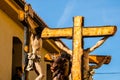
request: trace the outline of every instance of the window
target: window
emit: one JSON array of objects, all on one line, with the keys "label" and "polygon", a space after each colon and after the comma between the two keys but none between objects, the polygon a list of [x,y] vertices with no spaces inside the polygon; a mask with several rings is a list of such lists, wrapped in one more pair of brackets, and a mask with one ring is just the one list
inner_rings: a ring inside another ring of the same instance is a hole
[{"label": "window", "polygon": [[12,54],[12,80],[14,80],[16,72],[17,72],[16,69],[19,70],[23,69],[22,68],[22,43],[19,38],[15,37],[13,37],[13,41]]}]

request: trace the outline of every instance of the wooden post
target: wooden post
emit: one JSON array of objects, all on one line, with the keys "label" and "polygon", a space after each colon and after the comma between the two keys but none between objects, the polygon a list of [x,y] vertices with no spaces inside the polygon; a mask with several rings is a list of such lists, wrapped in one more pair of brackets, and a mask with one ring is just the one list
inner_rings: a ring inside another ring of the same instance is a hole
[{"label": "wooden post", "polygon": [[82,57],[82,72],[83,80],[89,80],[89,55],[88,51],[84,51],[83,53],[84,53]]},{"label": "wooden post", "polygon": [[24,28],[24,66],[25,64],[24,68],[24,72],[22,76],[22,80],[28,80],[28,71],[25,70],[28,63],[28,59],[27,54],[29,51],[29,41],[30,43],[29,38],[29,29],[26,25]]},{"label": "wooden post", "polygon": [[83,42],[82,37],[82,31],[83,21],[83,17],[81,16],[76,16],[76,18],[75,16],[73,20],[74,22],[73,27],[74,25],[73,32],[73,51],[72,66],[72,80],[82,80],[82,74],[81,71],[82,73],[81,64],[82,60],[81,62],[82,58],[83,51],[82,46],[83,48],[82,40]]}]

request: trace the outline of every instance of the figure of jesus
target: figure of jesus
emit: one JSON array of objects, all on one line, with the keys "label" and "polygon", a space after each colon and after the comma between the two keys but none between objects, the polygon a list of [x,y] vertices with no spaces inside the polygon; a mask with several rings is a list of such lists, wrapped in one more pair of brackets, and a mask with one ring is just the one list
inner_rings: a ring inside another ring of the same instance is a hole
[{"label": "figure of jesus", "polygon": [[27,71],[34,70],[35,70],[35,71],[38,75],[36,79],[34,80],[42,80],[44,76],[42,70],[40,63],[40,60],[41,56],[39,55],[42,44],[42,40],[41,39],[38,35],[32,34],[31,35],[30,39],[31,47],[31,51],[32,52],[28,53],[28,64],[26,68]]}]

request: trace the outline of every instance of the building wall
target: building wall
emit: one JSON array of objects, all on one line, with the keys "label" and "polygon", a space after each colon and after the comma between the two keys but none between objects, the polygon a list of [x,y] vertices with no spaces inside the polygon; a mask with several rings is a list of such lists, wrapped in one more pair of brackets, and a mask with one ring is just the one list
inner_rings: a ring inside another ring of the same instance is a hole
[{"label": "building wall", "polygon": [[[23,26],[21,26],[16,23],[5,13],[0,9],[0,80],[12,80],[12,62],[13,58],[12,60],[13,56],[12,58],[13,52],[13,37],[15,37],[19,38],[20,42],[21,40],[22,46],[22,50],[23,48],[24,33]],[[42,56],[41,60],[41,64],[44,75],[45,75],[44,80],[47,80],[47,64],[50,64],[46,62],[44,62],[44,55],[49,52],[45,51],[47,50],[43,48],[42,51],[41,58]],[[28,78],[29,76],[29,80],[34,80],[37,75],[36,74],[34,71],[30,71]],[[22,60],[23,58],[23,50],[22,52]]]},{"label": "building wall", "polygon": [[11,80],[12,66],[12,50],[13,44],[12,46],[13,42],[13,37],[18,37],[21,41],[23,44],[23,36],[24,38],[23,34],[24,34],[22,27],[21,29],[20,26],[16,24],[13,20],[9,18],[9,16],[5,14],[1,9],[0,12],[0,80]]}]

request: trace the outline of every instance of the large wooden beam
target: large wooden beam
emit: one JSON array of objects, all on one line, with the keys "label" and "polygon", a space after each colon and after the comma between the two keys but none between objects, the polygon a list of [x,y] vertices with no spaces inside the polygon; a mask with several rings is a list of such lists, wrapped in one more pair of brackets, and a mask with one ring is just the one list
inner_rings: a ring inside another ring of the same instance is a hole
[{"label": "large wooden beam", "polygon": [[35,33],[37,33],[35,29],[39,26],[36,22],[35,23],[29,15],[27,18],[27,22],[29,25],[32,32],[33,33],[37,34]]},{"label": "large wooden beam", "polygon": [[71,74],[72,76],[72,80],[82,80],[82,66],[81,68],[82,60],[83,50],[83,46],[82,41],[83,43],[82,36],[82,31],[83,21],[83,17],[79,16],[75,16],[77,17],[74,17],[73,22],[74,20],[74,24],[72,25],[74,25],[73,30],[73,49],[72,64]]},{"label": "large wooden beam", "polygon": [[28,26],[25,26],[24,29],[25,30],[24,33],[24,71],[22,76],[22,80],[28,80],[28,76],[29,72],[25,70],[28,64],[28,58],[26,57],[28,57],[27,53],[29,53],[29,49],[30,39],[29,29]]},{"label": "large wooden beam", "polygon": [[89,80],[89,70],[90,72],[89,67],[89,55],[88,51],[84,51],[82,58],[82,76],[83,80]]},{"label": "large wooden beam", "polygon": [[[81,34],[85,37],[94,37],[107,36],[111,36],[115,34],[117,28],[115,27],[117,26],[95,26],[93,27],[84,27],[82,30],[83,33]],[[44,28],[44,30],[43,30],[41,35],[43,39],[44,38],[56,38],[54,37],[59,38],[72,38],[72,29],[74,28]]]},{"label": "large wooden beam", "polygon": [[[109,64],[111,60],[111,56],[105,55],[89,55],[89,63],[96,64],[97,64],[101,62],[107,57],[107,59],[104,64]],[[51,56],[53,56],[57,57],[61,55],[56,53],[57,54],[48,53],[50,54],[46,54],[44,58],[44,59],[46,62],[50,62],[53,61],[53,57]]]},{"label": "large wooden beam", "polygon": [[101,55],[89,55],[89,62],[92,63],[97,64],[101,62],[107,57],[107,59],[104,64],[109,64],[111,60],[111,56],[103,55],[105,56]]},{"label": "large wooden beam", "polygon": [[72,28],[44,28],[41,35],[42,38],[55,38],[53,37],[62,38],[71,38],[72,36]]}]

